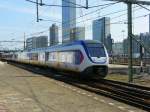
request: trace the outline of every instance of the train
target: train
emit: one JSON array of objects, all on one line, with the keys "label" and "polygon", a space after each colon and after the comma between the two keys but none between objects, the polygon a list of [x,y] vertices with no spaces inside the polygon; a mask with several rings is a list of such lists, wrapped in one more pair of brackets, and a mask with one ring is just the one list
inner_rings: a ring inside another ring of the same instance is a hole
[{"label": "train", "polygon": [[56,45],[44,48],[40,48],[29,50],[25,50],[21,52],[8,53],[4,54],[3,55],[3,59],[5,59],[7,61],[12,61],[20,63],[35,65],[40,66],[45,66],[59,71],[72,72],[76,73],[82,76],[92,78],[103,78],[107,76],[108,71],[109,57],[107,51],[105,47],[101,42],[92,40],[79,40],[77,41],[76,41],[59,45]]}]

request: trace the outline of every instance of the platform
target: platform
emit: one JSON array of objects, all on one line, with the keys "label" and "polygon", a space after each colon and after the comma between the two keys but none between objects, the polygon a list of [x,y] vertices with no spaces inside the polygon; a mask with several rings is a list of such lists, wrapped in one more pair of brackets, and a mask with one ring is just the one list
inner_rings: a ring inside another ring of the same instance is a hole
[{"label": "platform", "polygon": [[106,97],[100,96],[78,88],[59,81],[57,81],[48,77],[33,73],[11,65],[9,65],[6,63],[0,62],[0,112],[144,112],[144,111],[120,102],[111,99]]}]

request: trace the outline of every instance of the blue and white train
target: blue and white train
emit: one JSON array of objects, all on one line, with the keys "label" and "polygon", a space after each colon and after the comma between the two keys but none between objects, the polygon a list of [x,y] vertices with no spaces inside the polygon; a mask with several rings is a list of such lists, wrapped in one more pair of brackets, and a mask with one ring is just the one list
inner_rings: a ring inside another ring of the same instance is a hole
[{"label": "blue and white train", "polygon": [[54,69],[67,71],[79,73],[80,75],[84,75],[86,77],[90,77],[103,78],[107,75],[108,71],[109,58],[108,55],[107,51],[103,44],[97,41],[91,40],[78,40],[80,41],[75,41],[73,42],[60,45],[53,46],[51,47],[35,49],[30,51],[17,52],[10,55],[12,56],[6,56],[7,58],[7,60],[9,60],[17,62],[29,64],[41,66],[47,66]]}]

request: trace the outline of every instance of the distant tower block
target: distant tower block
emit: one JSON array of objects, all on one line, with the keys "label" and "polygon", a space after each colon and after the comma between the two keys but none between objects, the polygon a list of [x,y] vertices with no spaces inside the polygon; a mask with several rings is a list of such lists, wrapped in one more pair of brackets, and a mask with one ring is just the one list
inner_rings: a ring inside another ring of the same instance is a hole
[{"label": "distant tower block", "polygon": [[77,28],[72,28],[70,34],[70,41],[79,40],[85,40],[85,27],[75,27]]},{"label": "distant tower block", "polygon": [[101,42],[105,45],[107,49],[109,54],[112,52],[112,43],[113,41],[111,37],[110,28],[110,18],[108,17],[104,17],[93,21],[93,40],[97,40]]},{"label": "distant tower block", "polygon": [[97,40],[105,44],[106,37],[107,38],[110,34],[110,18],[106,17],[104,17],[93,21],[93,40]]},{"label": "distant tower block", "polygon": [[150,13],[149,15],[149,35],[150,33]]},{"label": "distant tower block", "polygon": [[[70,33],[72,29],[76,27],[76,8],[72,8],[76,6],[75,3],[76,5],[76,0],[63,0],[62,2],[62,6],[69,6],[67,7],[62,7],[62,41],[63,43],[68,42],[71,40],[71,36],[70,34],[72,33]],[[67,2],[68,1],[70,2]]]},{"label": "distant tower block", "polygon": [[50,39],[50,46],[55,45],[59,43],[58,32],[58,26],[55,25],[57,24],[52,24],[52,26],[50,28],[50,37],[49,35]]}]

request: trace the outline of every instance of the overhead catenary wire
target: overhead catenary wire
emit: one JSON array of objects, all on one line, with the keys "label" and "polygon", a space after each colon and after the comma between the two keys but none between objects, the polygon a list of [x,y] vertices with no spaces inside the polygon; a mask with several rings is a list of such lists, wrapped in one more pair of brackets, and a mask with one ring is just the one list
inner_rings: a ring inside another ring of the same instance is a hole
[{"label": "overhead catenary wire", "polygon": [[[71,19],[72,20],[62,22],[62,24],[66,24],[80,18],[91,14],[95,13],[100,10],[107,8],[120,2],[116,2],[114,3],[113,3],[107,6],[101,8],[87,13],[75,18]],[[122,11],[117,11],[112,13],[112,14],[115,13],[113,14],[118,13],[123,11],[127,11],[125,10],[120,10]],[[50,19],[50,21],[51,21],[51,20]]]},{"label": "overhead catenary wire", "polygon": [[136,4],[143,8],[149,11],[150,11],[150,9],[140,4]]},{"label": "overhead catenary wire", "polygon": [[55,20],[45,19],[41,19],[40,17],[39,21],[49,21],[57,23],[61,23],[63,22]]},{"label": "overhead catenary wire", "polygon": [[[41,3],[38,3],[38,0],[36,2],[31,0],[25,0],[32,3],[35,3],[37,6],[37,22],[38,22],[43,19],[40,19],[39,18],[38,5],[43,6],[43,5],[47,6],[47,4],[44,4],[41,0]],[[102,6],[106,6],[104,7],[103,7],[97,10],[101,10],[106,8],[112,5],[119,3],[120,2],[114,2],[116,3],[111,3],[107,4],[99,5],[99,7]],[[51,6],[57,6],[66,7],[70,7],[74,8],[72,7],[77,8],[84,8],[82,7],[76,7],[72,6],[74,7],[70,6],[66,6],[56,5],[48,5]],[[78,19],[78,18],[74,18],[70,21],[69,22],[70,22],[76,19]],[[66,21],[61,24],[68,23],[68,21]],[[79,18],[85,16],[83,15],[79,17]],[[64,1],[71,3],[69,2],[69,1],[63,0]],[[87,14],[85,15],[87,15],[91,14],[89,13]],[[91,8],[94,7],[93,5]],[[71,1],[72,5],[73,3]],[[74,2],[74,4],[75,4],[75,3]],[[96,5],[96,7],[97,7],[97,6]],[[85,8],[86,8],[86,7],[85,6]],[[90,7],[89,6],[89,8],[90,8]],[[91,11],[91,13],[92,13],[92,12]],[[43,21],[44,21],[45,20],[43,20]]]},{"label": "overhead catenary wire", "polygon": [[[80,18],[91,14],[96,12],[97,11],[104,9],[118,3],[120,2],[114,2],[116,3],[106,4],[104,5],[109,5],[104,7],[103,7],[99,9],[85,14],[76,18],[72,18],[74,19],[68,21],[62,22],[62,24],[66,24],[72,21]],[[43,19],[38,19],[41,20],[46,21]],[[32,1],[30,0],[25,0],[28,1]],[[50,20],[45,20],[48,21],[52,21]],[[37,5],[37,2],[36,3]]]},{"label": "overhead catenary wire", "polygon": [[[105,14],[97,17],[93,17],[87,18],[84,20],[76,22],[77,24],[87,21],[95,19],[98,19],[100,17],[104,17],[115,13],[107,13],[109,14]],[[116,17],[111,18],[111,20],[116,19],[127,14],[128,13],[125,13],[118,16],[114,16]],[[135,11],[139,11],[137,10],[141,9],[143,8],[139,8]],[[73,24],[73,23],[72,22],[72,24]]]},{"label": "overhead catenary wire", "polygon": [[[91,14],[93,14],[100,10],[107,8],[108,6],[107,7],[103,7],[99,9],[89,12],[85,14],[83,14],[78,17],[72,19],[68,21],[62,22],[63,25],[64,24],[70,22],[76,19],[78,19],[82,17],[87,16]],[[104,16],[106,16],[110,15],[115,14],[126,11],[126,9],[122,10],[115,11],[107,14],[105,14],[100,17]],[[127,13],[123,14],[122,16],[126,14]],[[117,4],[115,3],[113,4],[112,5]],[[135,8],[138,6],[134,7]],[[50,19],[49,21],[51,21]],[[61,22],[57,22],[59,23]],[[120,16],[121,18],[121,15]],[[117,17],[118,17],[118,16],[117,15]],[[48,21],[48,20],[47,19],[47,21]],[[111,5],[110,5],[110,6],[111,6]],[[61,25],[61,24],[60,24],[60,25]]]},{"label": "overhead catenary wire", "polygon": [[[127,20],[121,20],[119,21],[112,22],[108,24],[106,25],[117,24],[127,24]],[[28,35],[28,36],[41,34],[50,30],[48,29],[40,32],[39,32]],[[136,19],[148,16],[150,13],[142,15],[132,18],[135,19]],[[88,21],[90,19],[89,17]],[[69,30],[71,29],[66,29]]]},{"label": "overhead catenary wire", "polygon": [[[116,11],[102,15],[101,16],[101,17],[110,15],[115,14],[121,12],[126,11],[125,8],[124,10]],[[27,35],[28,36],[41,34],[45,32],[49,31],[49,29],[42,31],[31,34]],[[91,18],[90,18],[77,22],[77,24],[87,21],[91,20],[95,18],[96,19],[100,17],[93,17]],[[115,19],[122,16],[126,15],[126,13],[112,18],[111,17],[111,21],[113,19]],[[61,24],[58,26],[60,29]],[[142,9],[140,8],[136,10]],[[67,29],[65,30],[69,30],[71,29]],[[118,21],[121,22],[123,21]],[[117,23],[116,21],[115,23]],[[136,7],[135,6],[135,8],[136,8]],[[114,23],[113,22],[113,24],[114,24]],[[122,22],[122,24],[123,24],[123,23]]]},{"label": "overhead catenary wire", "polygon": [[[107,8],[108,7],[118,3],[117,2],[110,5],[109,6],[103,7],[97,10],[99,10],[91,11],[91,12],[85,14],[78,17],[76,18],[73,18],[72,20],[68,21],[66,23],[74,20],[74,19],[78,19],[82,17],[87,16],[87,15],[90,15],[90,14],[94,13],[97,11]],[[46,32],[48,30],[41,31],[36,33],[33,33],[33,34],[28,34],[27,36],[32,35],[43,33]],[[118,13],[126,10],[117,11],[112,13],[110,13],[108,15],[115,14],[115,13]],[[49,20],[50,22],[51,20]],[[64,24],[65,22],[63,23]],[[43,20],[41,19],[41,20]],[[107,15],[107,14],[106,14]],[[47,20],[48,21],[48,20]],[[80,23],[80,22],[79,22]],[[60,24],[61,25],[61,24]]]},{"label": "overhead catenary wire", "polygon": [[[127,22],[127,18],[126,20],[123,20],[112,22],[108,24],[105,25],[112,25],[115,24],[113,25],[118,24],[129,24]],[[146,14],[134,17],[133,19],[137,19],[145,17],[149,15],[150,13]],[[83,30],[76,32],[77,33],[81,33],[82,31]],[[71,34],[69,33],[65,35],[63,36],[67,36]],[[91,25],[88,26],[91,27]],[[97,27],[98,27],[98,26],[97,25]]]},{"label": "overhead catenary wire", "polygon": [[77,4],[73,2],[71,2],[67,0],[61,0],[67,3],[81,7],[85,8],[85,6],[78,4]]},{"label": "overhead catenary wire", "polygon": [[[64,7],[77,8],[85,8],[86,10],[86,7],[81,5],[79,7],[78,5],[80,4],[75,4],[78,6],[69,6],[71,5],[67,6],[58,5],[54,4],[56,5],[52,4],[48,4],[42,3],[42,6],[49,6],[53,7],[51,6],[56,7]],[[114,4],[114,1],[113,3],[103,4],[92,6],[87,7],[89,8],[93,8],[105,6],[109,5]],[[36,4],[38,3],[37,2],[30,0],[25,0],[32,3]],[[37,4],[41,5],[41,3],[39,3]],[[115,3],[119,3],[120,2],[115,2]],[[73,3],[72,1],[71,3]],[[63,1],[64,1],[65,0],[63,0]],[[69,1],[68,0],[68,2],[69,2]]]},{"label": "overhead catenary wire", "polygon": [[[128,20],[120,20],[122,21],[118,21],[112,22],[106,25],[110,25],[121,24],[128,24],[127,21]],[[26,36],[36,35],[41,34],[50,30],[48,29],[40,32],[37,32]],[[148,16],[150,13],[142,15],[132,18],[134,19],[137,19]],[[76,32],[77,33],[81,33],[82,31],[83,30]],[[66,36],[71,35],[69,34],[65,34],[67,35],[63,35]],[[90,25],[87,27],[90,28],[92,26]]]},{"label": "overhead catenary wire", "polygon": [[[104,7],[101,8],[90,12],[82,15],[78,17],[74,18],[69,21],[64,22],[61,24],[64,24],[68,22],[70,22],[76,19],[78,19],[85,16],[95,13],[98,11],[99,11],[113,5],[118,4],[116,3],[112,4],[108,6]],[[120,10],[106,14],[105,14],[99,17],[101,17],[106,16],[118,13],[126,11],[126,9],[122,10]],[[134,7],[135,8],[138,6]]]},{"label": "overhead catenary wire", "polygon": [[99,7],[112,5],[117,3],[121,3],[119,2],[120,1],[116,2],[106,4],[102,4],[93,6],[89,6],[88,8],[95,8]]},{"label": "overhead catenary wire", "polygon": [[[110,23],[111,24],[127,24],[127,20],[121,20],[123,21],[118,21]],[[50,30],[48,29],[40,32],[39,32],[28,35],[28,36],[41,34]],[[132,19],[136,19],[148,16],[149,14],[150,13],[142,15],[141,15],[134,18]],[[65,34],[67,35],[63,35],[66,36],[70,34]],[[79,32],[81,31],[77,32],[75,33],[81,33]],[[69,28],[68,30],[70,30]]]},{"label": "overhead catenary wire", "polygon": [[[127,13],[125,13],[120,15],[110,18],[112,19],[110,20],[117,18],[127,15]],[[139,7],[138,9],[135,9],[135,12],[143,8]],[[133,7],[136,8],[138,6]]]},{"label": "overhead catenary wire", "polygon": [[109,5],[96,10],[89,12],[78,17],[72,19],[68,21],[63,22],[62,24],[63,24],[74,21],[75,20],[88,15],[95,13],[100,10],[107,8],[118,3],[119,2],[115,2],[115,3]]},{"label": "overhead catenary wire", "polygon": [[[89,12],[91,13],[87,13],[76,18],[73,19],[77,19],[85,16],[88,15],[92,14],[97,11],[96,9],[95,11]],[[117,13],[124,11],[125,11],[127,10],[123,10],[114,12],[108,14],[109,15]],[[79,23],[89,20],[92,20],[90,19],[86,19],[86,20],[78,22]],[[39,32],[36,34],[40,34],[45,32]],[[119,3],[117,2],[110,5],[110,6],[114,4]],[[104,8],[105,7],[101,7],[103,8],[97,9],[100,10]],[[106,16],[108,15],[106,14],[102,16]],[[122,14],[122,16],[124,15],[126,14]],[[44,31],[47,32],[49,30]],[[48,21],[50,20],[45,20]],[[108,7],[108,6],[107,5],[107,7]],[[121,16],[121,15],[120,14],[120,16]],[[116,16],[116,18],[117,18],[117,17]],[[92,17],[92,19],[93,19],[93,18]],[[63,24],[64,24],[64,23],[63,22]]]},{"label": "overhead catenary wire", "polygon": [[[85,8],[83,7],[71,6],[66,6],[58,5],[48,4],[42,3],[42,6],[46,6],[55,7],[65,7],[78,8]],[[26,1],[36,4],[41,5],[41,3],[38,3],[34,1],[30,0],[26,0]]]}]

